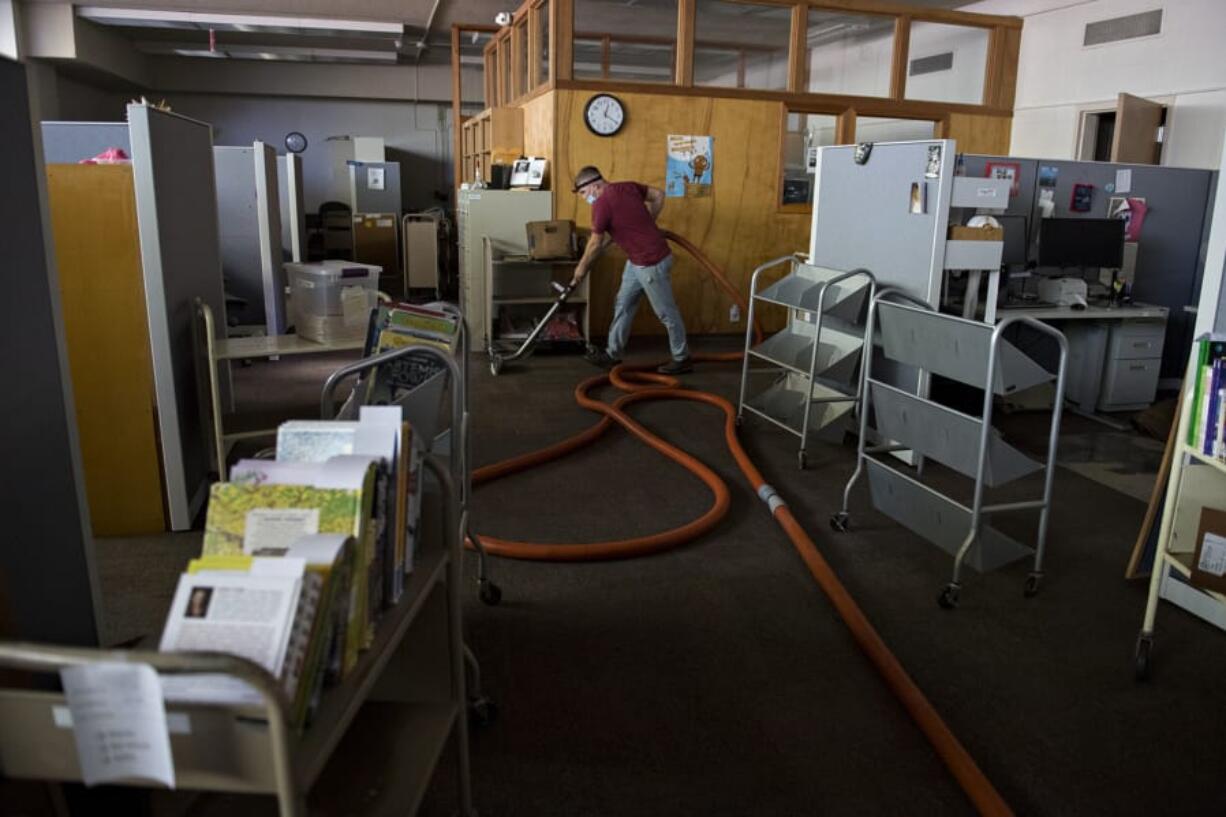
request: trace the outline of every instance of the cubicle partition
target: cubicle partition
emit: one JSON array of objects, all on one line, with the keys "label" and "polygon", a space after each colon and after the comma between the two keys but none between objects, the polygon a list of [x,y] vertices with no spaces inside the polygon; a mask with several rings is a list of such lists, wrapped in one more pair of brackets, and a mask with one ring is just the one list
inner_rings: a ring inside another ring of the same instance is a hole
[{"label": "cubicle partition", "polygon": [[286,283],[283,267],[282,231],[278,165],[275,150],[258,140],[251,146],[221,146],[213,148],[218,199],[217,204],[222,264],[226,293],[230,298],[229,318],[237,325],[261,326],[268,335],[285,334],[287,326],[284,291]]},{"label": "cubicle partition", "polygon": [[42,167],[32,132],[24,66],[0,57],[0,98],[6,100],[4,117],[0,117],[0,178],[4,178],[5,194],[0,197],[0,216],[7,229],[4,254],[5,296],[0,299],[0,365],[10,387],[0,437],[0,508],[7,534],[0,550],[0,637],[78,645],[96,645],[99,639],[94,547],[86,498],[56,274],[40,176]]},{"label": "cubicle partition", "polygon": [[282,260],[298,263],[306,261],[306,230],[302,156],[290,153],[277,157],[278,198],[280,209]]},{"label": "cubicle partition", "polygon": [[[55,243],[64,247],[61,275],[65,308],[66,334],[80,339],[68,348],[74,384],[80,383],[76,401],[83,451],[104,451],[106,456],[84,458],[91,504],[110,505],[95,489],[127,484],[137,469],[148,466],[160,481],[161,496],[151,498],[159,513],[116,519],[106,533],[148,533],[156,529],[189,530],[207,495],[210,452],[196,347],[194,298],[202,298],[220,316],[224,311],[211,126],[157,108],[135,104],[127,107],[127,124],[42,123],[50,176],[81,176],[63,171],[90,171],[76,164],[108,147],[130,147],[131,166],[93,169],[112,172],[114,185],[94,173],[80,186],[64,185],[49,201],[56,228]],[[118,286],[118,281],[98,281],[105,266],[119,259],[129,262],[135,284],[122,292],[106,291],[143,315],[146,325],[137,332],[82,302],[88,285]],[[115,452],[117,430],[91,420],[100,414],[81,404],[83,399],[101,400],[107,410],[149,415],[144,435],[156,438],[142,448],[150,462],[136,463],[133,445],[125,445],[126,457]],[[143,368],[152,387],[123,394],[124,402],[98,384],[107,378],[106,366],[119,373]],[[77,191],[92,189],[118,196],[108,218],[127,208],[123,230],[99,229],[100,210],[108,205]],[[120,351],[101,358],[81,353],[104,341]],[[98,440],[98,448],[87,445],[87,434]],[[141,398],[151,394],[152,406]]]},{"label": "cubicle partition", "polygon": [[[1190,348],[1195,317],[1184,309],[1198,302],[1216,173],[1204,170],[1145,165],[971,155],[965,156],[965,173],[970,176],[984,177],[987,163],[1009,163],[1018,166],[1018,190],[1004,214],[1026,219],[1026,258],[1036,260],[1042,167],[1048,185],[1054,173],[1053,218],[1107,219],[1110,199],[1117,196],[1144,198],[1147,210],[1138,240],[1133,298],[1141,302],[1169,308],[1161,374],[1162,379],[1181,379]],[[1074,185],[1092,185],[1089,211],[1075,212],[1071,208]],[[1127,186],[1127,192],[1118,192],[1120,182]]]}]

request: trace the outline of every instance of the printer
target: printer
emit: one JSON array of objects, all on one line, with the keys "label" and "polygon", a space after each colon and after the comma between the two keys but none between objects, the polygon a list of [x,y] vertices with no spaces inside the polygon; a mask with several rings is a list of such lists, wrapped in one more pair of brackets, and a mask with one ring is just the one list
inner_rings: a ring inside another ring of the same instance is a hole
[{"label": "printer", "polygon": [[1041,278],[1038,283],[1038,297],[1041,302],[1084,309],[1087,305],[1087,284],[1082,278],[1063,277],[1061,278]]}]

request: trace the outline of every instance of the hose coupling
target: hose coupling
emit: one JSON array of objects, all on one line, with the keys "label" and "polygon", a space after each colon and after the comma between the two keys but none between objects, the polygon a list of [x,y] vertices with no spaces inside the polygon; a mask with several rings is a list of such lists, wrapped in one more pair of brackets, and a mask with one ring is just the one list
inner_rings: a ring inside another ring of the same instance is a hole
[{"label": "hose coupling", "polygon": [[768,505],[769,510],[772,515],[781,507],[785,507],[786,503],[771,485],[764,483],[758,490],[758,495],[760,499]]}]

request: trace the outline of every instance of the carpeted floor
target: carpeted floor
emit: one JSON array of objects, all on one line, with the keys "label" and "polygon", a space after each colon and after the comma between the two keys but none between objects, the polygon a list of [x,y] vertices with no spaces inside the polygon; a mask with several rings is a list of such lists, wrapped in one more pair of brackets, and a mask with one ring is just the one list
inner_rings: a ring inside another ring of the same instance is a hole
[{"label": "carpeted floor", "polygon": [[[747,487],[724,447],[719,413],[690,403],[648,403],[633,409],[636,418],[714,467],[732,487],[733,509],[713,534],[680,550],[634,561],[573,565],[496,561],[493,567],[505,601],[492,609],[471,598],[466,607],[468,640],[482,662],[485,685],[501,706],[498,722],[472,734],[474,790],[481,814],[501,817],[711,815],[952,815],[972,813],[971,806],[860,653],[788,542]],[[941,611],[934,602],[951,569],[948,556],[869,508],[865,484],[854,492],[852,532],[834,535],[826,524],[855,462],[852,446],[811,444],[808,472],[795,468],[796,438],[751,419],[741,435],[768,480],[779,489],[898,657],[1019,815],[1208,815],[1225,813],[1226,710],[1219,682],[1226,674],[1226,636],[1167,604],[1159,612],[1155,680],[1144,687],[1132,681],[1132,649],[1144,605],[1145,585],[1121,579],[1144,504],[1065,468],[1058,472],[1045,584],[1037,599],[1022,598],[1025,563],[967,580],[958,611]],[[586,541],[660,530],[693,519],[708,506],[707,490],[697,480],[617,430],[571,459],[479,490],[473,516],[476,531],[546,541]],[[594,421],[571,401],[573,385],[592,371],[578,358],[541,356],[494,379],[479,358],[473,368],[474,449],[478,465],[554,442]],[[335,360],[259,364],[236,373],[240,397],[267,412],[314,416],[319,384]],[[109,599],[144,593],[166,577],[136,581],[136,567],[107,569],[101,569]],[[735,397],[739,371],[727,364],[701,367],[685,384]],[[452,768],[444,762],[421,814],[453,814]],[[1000,525],[1018,537],[1034,532],[1034,519],[1021,515]],[[131,621],[113,632],[133,634],[146,610],[129,601]],[[1034,493],[1037,483],[1025,479],[1004,494]]]}]

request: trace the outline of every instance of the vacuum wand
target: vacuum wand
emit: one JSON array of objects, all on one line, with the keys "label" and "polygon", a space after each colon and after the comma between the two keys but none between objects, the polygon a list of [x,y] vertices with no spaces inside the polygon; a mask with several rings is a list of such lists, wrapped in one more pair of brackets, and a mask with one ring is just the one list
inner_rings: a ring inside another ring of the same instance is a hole
[{"label": "vacuum wand", "polygon": [[492,341],[489,349],[490,367],[491,373],[496,376],[500,373],[502,367],[505,363],[514,361],[526,356],[533,346],[541,332],[568,299],[577,287],[579,282],[573,280],[565,285],[555,281],[551,281],[551,285],[558,296],[547,311],[534,327],[528,336],[514,352],[505,356],[493,348]]}]

